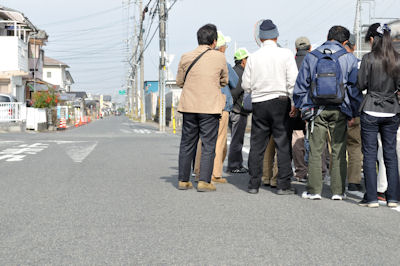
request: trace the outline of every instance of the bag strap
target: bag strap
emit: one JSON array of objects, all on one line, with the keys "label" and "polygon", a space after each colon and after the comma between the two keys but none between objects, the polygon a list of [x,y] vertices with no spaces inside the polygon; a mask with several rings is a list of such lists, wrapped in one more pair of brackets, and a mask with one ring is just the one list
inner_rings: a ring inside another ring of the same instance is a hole
[{"label": "bag strap", "polygon": [[338,58],[345,54],[347,54],[347,52],[344,48],[332,54],[332,57],[336,60],[340,59]]},{"label": "bag strap", "polygon": [[192,68],[203,55],[207,52],[211,50],[209,47],[208,49],[203,52],[198,56],[197,56],[188,68],[188,69],[185,74],[184,79],[184,83],[188,74]]},{"label": "bag strap", "polygon": [[311,54],[312,54],[319,59],[324,58],[326,56],[328,56],[336,60],[337,62],[338,58],[347,53],[347,52],[344,48],[334,53],[329,54],[325,52],[327,50],[331,51],[328,49],[324,49],[324,53],[316,49],[311,52]]}]

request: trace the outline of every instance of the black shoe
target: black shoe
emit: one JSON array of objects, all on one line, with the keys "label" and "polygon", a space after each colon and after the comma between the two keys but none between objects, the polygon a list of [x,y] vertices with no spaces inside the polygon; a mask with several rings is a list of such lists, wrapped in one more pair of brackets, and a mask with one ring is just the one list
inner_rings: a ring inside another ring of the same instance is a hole
[{"label": "black shoe", "polygon": [[349,183],[348,186],[348,191],[360,191],[360,192],[362,191],[362,187],[361,184]]},{"label": "black shoe", "polygon": [[229,172],[234,173],[240,174],[249,172],[248,171],[248,169],[244,167],[240,167],[240,168],[233,169]]},{"label": "black shoe", "polygon": [[280,195],[291,195],[296,194],[296,192],[294,188],[290,188],[286,189],[278,189],[277,194]]},{"label": "black shoe", "polygon": [[259,190],[257,189],[252,188],[254,189],[250,189],[249,188],[248,193],[253,194],[257,194]]}]

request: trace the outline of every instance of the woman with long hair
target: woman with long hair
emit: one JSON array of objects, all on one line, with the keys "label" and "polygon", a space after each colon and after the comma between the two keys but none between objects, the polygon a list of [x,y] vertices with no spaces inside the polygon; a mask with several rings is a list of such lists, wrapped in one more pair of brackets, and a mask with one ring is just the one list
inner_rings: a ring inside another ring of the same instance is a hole
[{"label": "woman with long hair", "polygon": [[396,155],[396,135],[400,122],[400,105],[397,96],[397,94],[400,89],[400,55],[394,50],[390,33],[390,28],[385,24],[375,23],[370,26],[365,37],[365,41],[371,44],[371,52],[367,54],[363,57],[358,75],[358,83],[357,85],[360,90],[367,90],[367,93],[361,106],[360,110],[362,149],[364,155],[363,164],[366,192],[363,199],[359,204],[360,206],[373,207],[379,207],[377,196],[377,174],[376,170],[377,150],[377,134],[380,133],[382,140],[384,163],[386,167],[388,186],[386,194],[388,207],[396,208],[400,193],[397,153]]}]

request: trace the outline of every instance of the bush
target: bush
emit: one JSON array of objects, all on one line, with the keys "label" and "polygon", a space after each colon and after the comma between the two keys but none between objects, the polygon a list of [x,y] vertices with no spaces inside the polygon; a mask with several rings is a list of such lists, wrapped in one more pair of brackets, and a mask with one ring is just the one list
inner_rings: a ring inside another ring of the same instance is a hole
[{"label": "bush", "polygon": [[51,90],[47,91],[38,91],[33,93],[32,101],[33,103],[33,107],[38,108],[46,108],[56,106],[58,102],[58,98],[54,90]]}]

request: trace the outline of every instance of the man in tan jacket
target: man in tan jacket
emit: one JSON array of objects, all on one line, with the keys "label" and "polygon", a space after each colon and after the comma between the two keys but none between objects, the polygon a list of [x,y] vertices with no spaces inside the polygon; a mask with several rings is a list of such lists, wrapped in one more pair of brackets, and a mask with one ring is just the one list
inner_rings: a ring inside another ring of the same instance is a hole
[{"label": "man in tan jacket", "polygon": [[221,92],[221,87],[228,85],[228,72],[225,55],[222,53],[214,50],[217,40],[217,29],[215,25],[208,24],[198,29],[197,36],[199,46],[194,50],[182,55],[178,68],[177,78],[176,79],[177,85],[183,88],[178,108],[178,111],[183,114],[183,120],[181,141],[179,155],[179,181],[178,188],[184,190],[192,188],[193,186],[190,180],[191,165],[199,138],[202,140],[202,151],[200,167],[200,177],[197,189],[199,191],[216,191],[215,187],[211,182],[211,177],[215,155],[215,147],[218,134],[219,119],[225,106],[225,97]]}]

